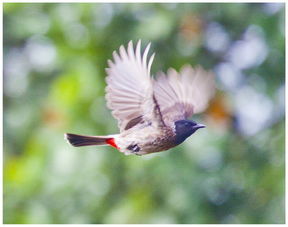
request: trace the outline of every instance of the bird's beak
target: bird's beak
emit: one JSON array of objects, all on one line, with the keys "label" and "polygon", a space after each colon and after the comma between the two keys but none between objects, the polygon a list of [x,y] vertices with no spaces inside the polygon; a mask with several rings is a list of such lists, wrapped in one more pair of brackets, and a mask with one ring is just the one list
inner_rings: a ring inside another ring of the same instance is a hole
[{"label": "bird's beak", "polygon": [[207,127],[206,126],[202,124],[197,124],[194,128],[198,129],[203,128]]}]

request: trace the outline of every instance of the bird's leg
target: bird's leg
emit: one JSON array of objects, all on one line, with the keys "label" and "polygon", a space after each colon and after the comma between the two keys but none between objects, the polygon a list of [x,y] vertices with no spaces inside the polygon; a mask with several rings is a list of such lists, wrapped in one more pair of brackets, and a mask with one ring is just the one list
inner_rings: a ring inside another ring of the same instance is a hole
[{"label": "bird's leg", "polygon": [[138,154],[136,153],[140,151],[140,147],[136,144],[132,144],[128,146],[127,149],[132,151],[133,153]]}]

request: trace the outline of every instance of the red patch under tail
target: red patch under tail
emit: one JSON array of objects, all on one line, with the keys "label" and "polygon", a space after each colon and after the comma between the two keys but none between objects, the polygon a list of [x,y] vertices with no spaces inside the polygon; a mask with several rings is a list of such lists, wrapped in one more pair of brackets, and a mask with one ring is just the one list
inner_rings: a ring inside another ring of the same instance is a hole
[{"label": "red patch under tail", "polygon": [[106,143],[113,147],[117,149],[119,149],[119,148],[116,144],[114,138],[108,138],[110,139],[106,139]]}]

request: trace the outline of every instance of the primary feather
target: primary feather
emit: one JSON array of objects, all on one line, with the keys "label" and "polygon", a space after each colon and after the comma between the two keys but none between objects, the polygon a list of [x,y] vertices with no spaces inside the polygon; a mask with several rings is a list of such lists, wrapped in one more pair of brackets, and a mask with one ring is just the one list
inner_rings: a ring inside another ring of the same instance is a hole
[{"label": "primary feather", "polygon": [[206,72],[203,68],[199,66],[194,69],[189,65],[184,65],[181,69],[179,73],[175,70],[171,68],[168,71],[166,76],[163,72],[158,73],[157,81],[154,81],[154,93],[159,103],[164,121],[169,124],[178,120],[186,119],[192,116],[192,114],[202,112],[207,106],[208,102],[214,93],[214,77],[212,72]]},{"label": "primary feather", "polygon": [[135,51],[132,42],[131,40],[128,45],[127,52],[122,45],[119,50],[120,55],[116,52],[113,53],[113,61],[108,61],[109,68],[106,69],[108,76],[106,79],[108,85],[106,89],[107,95],[106,93],[107,104],[108,108],[112,109],[112,114],[118,121],[120,131],[127,129],[127,124],[129,127],[129,122],[134,119],[138,119],[146,121],[152,118],[153,110],[153,102],[152,98],[153,92],[150,71],[154,55],[151,56],[148,61],[147,55],[150,48],[150,43],[145,50],[143,56],[141,56],[141,41],[138,41],[136,49]]},{"label": "primary feather", "polygon": [[212,72],[208,72],[199,66],[194,69],[189,65],[183,66],[179,73],[171,67],[166,74],[162,72],[158,73],[155,80],[151,78],[150,72],[154,54],[148,59],[148,54],[150,47],[149,43],[145,49],[143,55],[141,53],[141,41],[138,42],[135,50],[132,41],[130,41],[126,50],[123,46],[120,47],[119,52],[113,51],[113,61],[108,61],[109,68],[106,69],[108,75],[106,78],[107,84],[106,93],[107,105],[112,111],[113,116],[118,120],[118,124],[121,132],[131,128],[138,124],[147,122],[153,123],[162,121],[163,124],[171,126],[175,121],[191,117],[195,113],[200,113],[205,109],[214,92],[214,77]]}]

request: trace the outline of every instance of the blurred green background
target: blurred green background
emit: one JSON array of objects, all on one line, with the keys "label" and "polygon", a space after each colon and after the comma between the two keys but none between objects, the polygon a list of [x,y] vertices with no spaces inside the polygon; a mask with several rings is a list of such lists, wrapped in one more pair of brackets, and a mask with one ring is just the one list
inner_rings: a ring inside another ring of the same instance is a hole
[{"label": "blurred green background", "polygon": [[[285,48],[284,7],[283,3],[249,4],[242,3],[234,4],[184,4],[78,4],[4,3],[4,207],[4,223],[203,223],[284,223],[284,94]],[[104,104],[105,68],[113,50],[133,39],[134,44],[139,38],[145,45],[152,41],[152,51],[156,53],[152,73],[172,67],[178,70],[185,62],[194,65],[200,64],[216,73],[218,91],[206,112],[193,118],[209,126],[204,130],[200,130],[180,146],[162,153],[145,156],[126,156],[109,147],[93,147],[75,148],[68,145],[62,136],[66,132],[97,135],[118,133],[117,124]]]}]

